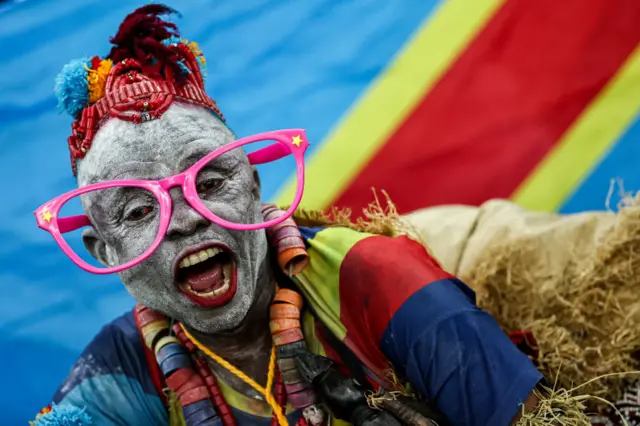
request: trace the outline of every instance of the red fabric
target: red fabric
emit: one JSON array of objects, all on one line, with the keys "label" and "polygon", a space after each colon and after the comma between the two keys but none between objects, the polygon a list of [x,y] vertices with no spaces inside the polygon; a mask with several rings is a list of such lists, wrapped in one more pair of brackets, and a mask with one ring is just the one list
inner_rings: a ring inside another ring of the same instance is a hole
[{"label": "red fabric", "polygon": [[536,340],[533,334],[530,330],[525,330],[521,331],[516,331],[509,334],[509,337],[514,344],[524,353],[531,358],[534,362],[538,360],[539,352],[539,348]]},{"label": "red fabric", "polygon": [[636,0],[563,0],[509,0],[496,14],[478,36],[385,144],[333,204],[361,211],[371,200],[371,187],[387,190],[401,212],[447,203],[480,204],[488,199],[509,197],[607,83],[640,42],[640,3]]},{"label": "red fabric", "polygon": [[166,406],[168,403],[164,394],[164,378],[159,366],[157,363],[154,353],[146,345],[141,330],[137,308],[134,311],[134,317],[139,336],[143,345],[146,362],[148,367],[151,380],[158,392],[159,396]]},{"label": "red fabric", "polygon": [[358,349],[356,355],[366,357],[368,366],[378,373],[389,368],[389,362],[379,349],[379,343],[390,320],[403,303],[418,290],[431,282],[453,277],[441,269],[437,262],[430,256],[423,246],[404,236],[395,238],[380,236],[372,236],[357,242],[346,255],[342,262],[340,272],[340,317],[347,330],[346,343]]}]

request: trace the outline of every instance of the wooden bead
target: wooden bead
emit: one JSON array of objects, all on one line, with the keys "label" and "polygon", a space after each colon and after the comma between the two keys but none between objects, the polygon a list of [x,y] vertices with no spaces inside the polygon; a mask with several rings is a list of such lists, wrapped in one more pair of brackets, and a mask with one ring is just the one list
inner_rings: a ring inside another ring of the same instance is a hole
[{"label": "wooden bead", "polygon": [[177,394],[180,393],[184,393],[188,391],[197,387],[204,386],[205,386],[205,384],[201,377],[196,374],[195,375],[185,382],[179,387],[174,389],[172,388]]},{"label": "wooden bead", "polygon": [[311,389],[307,389],[302,391],[288,395],[288,399],[290,404],[294,407],[299,408],[306,407],[314,403],[315,403],[315,394]]},{"label": "wooden bead", "polygon": [[199,387],[195,388],[181,394],[177,395],[180,402],[183,406],[205,399],[208,399],[210,396],[206,387],[204,385]]},{"label": "wooden bead", "polygon": [[291,384],[298,383],[302,381],[302,377],[297,369],[290,369],[292,370],[283,371],[281,372],[283,380],[286,384]]},{"label": "wooden bead", "polygon": [[285,372],[283,371],[297,370],[297,364],[295,358],[278,358],[277,361],[278,366],[280,373]]},{"label": "wooden bead", "polygon": [[[290,247],[285,249],[278,253],[277,257],[278,263],[281,269],[285,274],[293,276],[297,275],[305,269],[309,262],[309,256],[304,246],[300,247]],[[300,244],[303,245],[302,241]]]},{"label": "wooden bead", "polygon": [[176,337],[172,336],[165,336],[158,340],[158,341],[154,349],[156,356],[157,356],[160,349],[165,346],[172,343],[179,344],[180,344],[179,340]]},{"label": "wooden bead", "polygon": [[289,319],[284,318],[280,319],[277,319],[270,321],[269,325],[272,333],[275,334],[291,329],[300,329],[301,325],[299,320],[295,319]]},{"label": "wooden bead", "polygon": [[298,382],[300,383],[285,384],[287,394],[291,394],[294,393],[299,392],[308,388],[308,385],[304,382]]},{"label": "wooden bead", "polygon": [[165,377],[180,369],[189,367],[191,363],[190,359],[186,353],[178,353],[167,358],[163,360],[160,364],[160,368],[162,372]]},{"label": "wooden bead", "polygon": [[183,406],[182,409],[183,415],[186,417],[190,415],[195,412],[199,411],[204,408],[207,407],[213,407],[212,402],[206,399],[204,400],[198,401],[188,405]]},{"label": "wooden bead", "polygon": [[189,425],[197,425],[201,424],[205,421],[219,416],[212,405],[209,405],[197,411],[193,412],[188,416],[185,416],[185,423]]},{"label": "wooden bead", "polygon": [[153,348],[156,338],[162,333],[168,333],[168,320],[161,320],[150,323],[143,327],[141,327],[141,333],[143,336],[145,344],[149,349]]},{"label": "wooden bead", "polygon": [[296,307],[292,305],[284,304],[273,304],[270,309],[270,317],[272,320],[279,319],[295,319],[299,320],[300,316],[300,310]]},{"label": "wooden bead", "polygon": [[290,329],[280,333],[273,335],[273,341],[275,346],[281,346],[292,343],[304,340],[303,334],[300,328],[295,329]]},{"label": "wooden bead", "polygon": [[290,304],[295,306],[299,309],[302,309],[303,304],[303,300],[301,295],[293,290],[287,289],[280,289],[276,294],[274,298],[274,303],[281,303]]},{"label": "wooden bead", "polygon": [[277,358],[288,358],[293,357],[302,351],[306,351],[307,349],[306,343],[303,341],[299,341],[284,345],[276,347],[277,353]]},{"label": "wooden bead", "polygon": [[177,354],[187,353],[182,346],[178,343],[169,343],[156,350],[156,358],[159,363],[162,363],[166,359]]},{"label": "wooden bead", "polygon": [[193,377],[198,377],[196,373],[193,369],[189,368],[184,368],[174,372],[170,376],[165,379],[167,386],[175,392],[178,389]]}]

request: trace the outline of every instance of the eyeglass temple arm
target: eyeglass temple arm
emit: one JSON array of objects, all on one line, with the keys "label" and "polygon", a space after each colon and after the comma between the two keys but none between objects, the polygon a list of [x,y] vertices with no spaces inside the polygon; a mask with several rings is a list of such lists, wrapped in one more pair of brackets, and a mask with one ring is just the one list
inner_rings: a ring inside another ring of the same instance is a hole
[{"label": "eyeglass temple arm", "polygon": [[277,142],[273,144],[248,154],[249,164],[254,165],[266,163],[280,159],[288,155],[292,152],[282,144]]},{"label": "eyeglass temple arm", "polygon": [[58,228],[60,233],[64,233],[71,232],[86,226],[93,226],[89,219],[86,215],[77,215],[57,219]]}]

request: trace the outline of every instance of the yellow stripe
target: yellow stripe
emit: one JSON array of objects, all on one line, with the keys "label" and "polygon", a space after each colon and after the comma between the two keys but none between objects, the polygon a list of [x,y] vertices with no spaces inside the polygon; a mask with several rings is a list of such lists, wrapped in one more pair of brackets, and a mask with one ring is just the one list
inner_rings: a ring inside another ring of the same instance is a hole
[{"label": "yellow stripe", "polygon": [[346,329],[340,319],[340,273],[342,261],[356,243],[372,235],[340,227],[329,227],[319,232],[311,239],[307,240],[308,244],[309,264],[303,271],[294,277],[299,288],[305,296],[305,300],[310,304],[320,320],[339,340],[343,340],[346,335]]},{"label": "yellow stripe", "polygon": [[[329,135],[322,145],[307,162],[305,192],[302,206],[309,208],[325,208],[360,171],[438,80],[497,10],[507,0],[447,0],[422,27],[391,64],[352,107],[340,124]],[[295,193],[295,179],[289,179],[276,199],[278,205],[289,205]]]},{"label": "yellow stripe", "polygon": [[640,96],[636,95],[640,82],[640,47],[638,47],[617,73],[591,104],[586,109],[557,144],[513,194],[512,199],[517,203],[529,209],[543,211],[555,211],[581,183],[632,122],[640,109]]}]

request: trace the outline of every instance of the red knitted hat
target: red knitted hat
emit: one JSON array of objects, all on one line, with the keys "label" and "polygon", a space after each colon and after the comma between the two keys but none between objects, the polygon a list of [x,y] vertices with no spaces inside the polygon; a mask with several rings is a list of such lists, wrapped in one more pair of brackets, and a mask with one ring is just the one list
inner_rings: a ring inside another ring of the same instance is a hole
[{"label": "red knitted hat", "polygon": [[216,104],[205,92],[204,83],[206,62],[196,43],[181,39],[175,24],[162,20],[159,16],[176,12],[164,5],[153,4],[139,8],[125,18],[115,36],[109,40],[114,45],[106,58],[94,57],[75,60],[65,66],[56,81],[56,93],[60,110],[73,116],[72,133],[68,138],[73,173],[76,174],[76,161],[84,157],[90,148],[94,136],[102,124],[114,117],[136,123],[140,123],[158,118],[177,100],[202,106],[209,109],[224,121],[223,117]]}]

